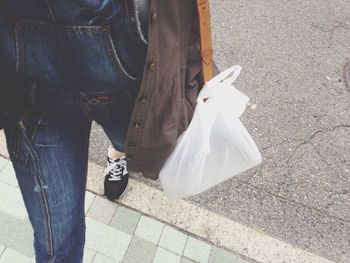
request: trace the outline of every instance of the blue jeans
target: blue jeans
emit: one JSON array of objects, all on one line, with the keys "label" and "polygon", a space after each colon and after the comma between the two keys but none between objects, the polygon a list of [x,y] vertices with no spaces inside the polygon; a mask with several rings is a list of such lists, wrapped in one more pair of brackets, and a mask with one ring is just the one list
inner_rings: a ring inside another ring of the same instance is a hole
[{"label": "blue jeans", "polygon": [[[66,16],[66,12],[60,13],[56,5],[47,10],[47,17],[53,16],[62,23],[46,22],[45,18],[36,20],[32,17],[18,21],[15,26],[16,38],[16,56],[13,58],[18,72],[32,77],[39,82],[33,82],[33,87],[39,83],[45,87],[44,97],[23,112],[6,112],[7,122],[5,132],[9,152],[34,232],[34,242],[36,263],[60,262],[77,263],[82,262],[85,237],[84,202],[87,174],[89,138],[92,120],[101,125],[114,147],[120,151],[124,151],[124,143],[134,102],[137,95],[146,54],[147,46],[137,34],[138,30],[134,17],[122,7],[120,14],[112,19],[108,16],[108,21],[98,16],[93,12],[87,13],[88,19],[82,17],[80,21],[70,21]],[[67,11],[72,12],[68,5],[70,1],[58,1]],[[44,16],[41,7],[38,11],[38,17]],[[33,16],[33,8],[26,13]],[[11,49],[6,56],[11,59]]]}]

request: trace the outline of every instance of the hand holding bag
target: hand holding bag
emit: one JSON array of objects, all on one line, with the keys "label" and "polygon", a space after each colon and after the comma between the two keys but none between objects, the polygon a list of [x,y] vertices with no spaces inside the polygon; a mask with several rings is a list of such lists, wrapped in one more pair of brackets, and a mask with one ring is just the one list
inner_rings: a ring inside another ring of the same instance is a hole
[{"label": "hand holding bag", "polygon": [[160,179],[164,192],[170,200],[178,199],[196,195],[220,183],[261,163],[262,159],[261,155],[253,140],[239,119],[247,105],[249,98],[235,88],[233,84],[241,72],[241,66],[234,66],[224,71],[212,79],[212,53],[210,33],[209,5],[207,0],[197,0],[201,29],[201,51],[204,79],[206,83],[204,87],[198,95],[197,104],[192,120],[188,128],[180,137],[174,150],[164,165],[160,173]]}]

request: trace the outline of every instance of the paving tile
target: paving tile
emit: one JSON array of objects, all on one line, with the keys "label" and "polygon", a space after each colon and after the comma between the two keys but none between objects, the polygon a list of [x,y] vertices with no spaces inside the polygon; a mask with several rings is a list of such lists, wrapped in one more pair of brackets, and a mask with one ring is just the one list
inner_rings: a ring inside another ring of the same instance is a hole
[{"label": "paving tile", "polygon": [[234,262],[237,263],[250,263],[250,262],[245,260],[241,258],[236,258],[238,259]]},{"label": "paving tile", "polygon": [[87,214],[89,209],[91,206],[96,196],[96,195],[88,191],[86,191],[85,198],[85,214]]},{"label": "paving tile", "polygon": [[96,255],[96,252],[87,248],[85,248],[84,251],[84,256],[83,263],[92,263]]},{"label": "paving tile", "polygon": [[10,215],[0,211],[0,244],[10,248],[19,252],[29,257],[33,257],[34,253],[33,244],[33,234],[31,226],[27,221],[20,220]]},{"label": "paving tile", "polygon": [[96,196],[87,214],[87,216],[96,220],[97,221],[101,222],[101,223],[109,225],[115,212],[117,208],[117,204],[109,201],[106,199],[99,196]]},{"label": "paving tile", "polygon": [[158,244],[161,235],[164,227],[164,224],[151,218],[144,216],[142,216],[134,234],[144,239],[154,243]]},{"label": "paving tile", "polygon": [[128,234],[111,227],[103,224],[95,220],[90,218],[86,218],[87,229],[86,234],[86,247],[95,251],[101,254],[112,258],[117,260],[122,261],[130,243],[132,237]]},{"label": "paving tile", "polygon": [[119,263],[114,260],[114,259],[101,255],[102,254],[97,254],[93,262],[94,263]]},{"label": "paving tile", "polygon": [[110,225],[120,230],[129,234],[133,235],[141,217],[140,213],[130,209],[120,206],[119,206],[112,220]]},{"label": "paving tile", "polygon": [[156,244],[153,243],[141,238],[137,236],[134,236],[132,240],[126,255],[123,261],[123,263],[152,263],[157,248]]},{"label": "paving tile", "polygon": [[237,256],[234,255],[225,250],[214,247],[213,246],[212,251],[210,257],[209,263],[236,263],[237,261]]},{"label": "paving tile", "polygon": [[21,194],[19,188],[16,188],[5,183],[1,181],[0,182],[0,211],[6,212],[7,213],[19,219],[23,220],[27,218],[27,214]]},{"label": "paving tile", "polygon": [[9,160],[8,160],[4,158],[0,157],[0,172],[4,166],[8,163],[9,163]]},{"label": "paving tile", "polygon": [[153,263],[180,263],[181,257],[175,254],[160,247],[158,247],[158,248],[155,255]]},{"label": "paving tile", "polygon": [[1,256],[6,248],[5,246],[1,245],[0,246],[0,256]]},{"label": "paving tile", "polygon": [[4,133],[3,131],[0,131],[0,154],[3,156],[8,157],[7,147]]},{"label": "paving tile", "polygon": [[183,257],[182,256],[181,263],[197,263],[193,261]]},{"label": "paving tile", "polygon": [[167,226],[165,226],[160,240],[159,245],[160,246],[169,250],[179,255],[182,255],[187,241],[188,236],[185,234],[171,227]]},{"label": "paving tile", "polygon": [[34,259],[32,258],[27,257],[9,248],[7,248],[2,255],[0,259],[0,263],[34,263]]},{"label": "paving tile", "polygon": [[194,238],[190,237],[189,237],[185,248],[184,255],[186,257],[195,261],[198,261],[202,263],[207,263],[209,260],[209,258],[211,250],[211,246],[208,244]]},{"label": "paving tile", "polygon": [[11,163],[9,161],[2,169],[1,171],[0,180],[1,181],[12,186],[17,187],[18,187],[18,182],[15,175],[15,172]]}]

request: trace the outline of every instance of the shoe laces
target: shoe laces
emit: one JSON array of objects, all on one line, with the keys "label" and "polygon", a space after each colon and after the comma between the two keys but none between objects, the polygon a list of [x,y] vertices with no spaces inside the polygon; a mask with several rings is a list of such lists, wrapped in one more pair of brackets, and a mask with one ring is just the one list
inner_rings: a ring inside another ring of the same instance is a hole
[{"label": "shoe laces", "polygon": [[104,172],[106,174],[104,175],[109,175],[108,181],[119,181],[123,178],[121,177],[127,173],[126,169],[127,169],[126,165],[126,161],[125,157],[120,159],[114,160],[108,160],[108,165]]}]

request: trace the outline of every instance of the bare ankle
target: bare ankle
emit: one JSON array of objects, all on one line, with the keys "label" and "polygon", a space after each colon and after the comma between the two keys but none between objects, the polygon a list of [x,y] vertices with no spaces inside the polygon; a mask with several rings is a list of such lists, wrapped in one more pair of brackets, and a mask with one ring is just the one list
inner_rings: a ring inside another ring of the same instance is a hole
[{"label": "bare ankle", "polygon": [[121,152],[120,152],[116,150],[111,146],[108,149],[108,154],[109,158],[114,159],[112,160],[119,159],[125,156],[125,153]]}]

